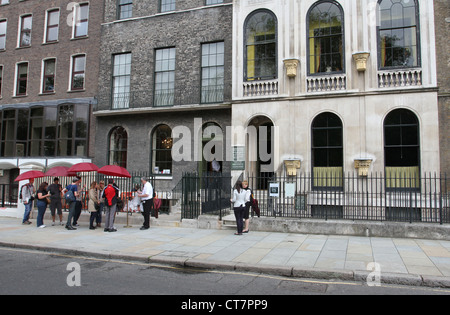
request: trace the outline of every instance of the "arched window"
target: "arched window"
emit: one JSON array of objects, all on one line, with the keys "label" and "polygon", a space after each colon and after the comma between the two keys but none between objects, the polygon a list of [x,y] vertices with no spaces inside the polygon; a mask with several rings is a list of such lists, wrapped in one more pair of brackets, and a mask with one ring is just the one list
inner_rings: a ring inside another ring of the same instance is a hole
[{"label": "arched window", "polygon": [[245,81],[272,79],[277,78],[277,21],[276,17],[271,11],[265,10],[257,10],[249,15],[245,23],[245,53]]},{"label": "arched window", "polygon": [[386,188],[418,188],[420,185],[420,150],[419,123],[415,114],[409,110],[403,109],[396,109],[389,113],[385,119],[384,124],[384,146],[386,178]]},{"label": "arched window", "polygon": [[313,177],[313,187],[333,187],[335,188],[342,187],[343,183],[342,179],[343,175],[343,129],[342,122],[338,116],[328,111],[317,116],[312,123],[312,155]]},{"label": "arched window", "polygon": [[154,130],[152,134],[152,170],[154,174],[165,174],[169,175],[172,174],[172,157],[171,153],[173,144],[172,131],[170,127],[166,125],[158,125]]},{"label": "arched window", "polygon": [[122,127],[116,127],[111,131],[110,136],[109,159],[109,165],[117,165],[126,168],[127,162],[127,150],[128,136],[126,130]]},{"label": "arched window", "polygon": [[379,0],[378,25],[378,50],[379,66],[381,69],[386,68],[393,68],[416,67],[420,66],[419,31],[419,10],[417,0]]},{"label": "arched window", "polygon": [[338,72],[344,72],[344,16],[343,11],[340,5],[334,1],[318,1],[310,10],[307,17],[308,25],[308,39],[309,65],[308,74],[314,74]]}]

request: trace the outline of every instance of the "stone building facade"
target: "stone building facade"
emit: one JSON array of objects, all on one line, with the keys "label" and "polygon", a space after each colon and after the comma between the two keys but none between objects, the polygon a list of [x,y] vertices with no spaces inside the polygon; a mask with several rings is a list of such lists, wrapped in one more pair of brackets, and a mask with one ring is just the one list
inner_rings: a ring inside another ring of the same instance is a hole
[{"label": "stone building facade", "polygon": [[[105,16],[102,29],[98,103],[94,112],[96,123],[96,140],[95,161],[97,165],[117,164],[125,167],[131,172],[145,171],[156,179],[155,188],[165,199],[180,180],[183,172],[212,172],[212,162],[196,157],[206,142],[202,132],[209,127],[217,130],[213,133],[221,148],[225,148],[225,141],[222,135],[230,124],[231,113],[232,23],[232,1],[189,0],[185,1],[153,1],[135,0],[123,5],[114,0],[107,0],[105,4]],[[170,150],[178,141],[171,136],[178,126],[190,133],[182,136],[189,142],[189,158],[177,159],[172,157]],[[229,172],[229,164],[217,158],[221,172]]]},{"label": "stone building facade", "polygon": [[436,62],[434,34],[434,9],[432,1],[348,0],[258,1],[238,0],[234,2],[233,21],[233,58],[236,62],[233,68],[233,92],[232,123],[238,126],[273,126],[270,142],[273,144],[269,164],[261,160],[258,151],[259,135],[241,138],[232,145],[246,148],[246,171],[255,174],[279,172],[285,174],[285,161],[294,160],[301,162],[298,171],[318,177],[353,173],[359,161],[369,161],[368,172],[396,176],[417,177],[424,173],[440,171],[440,157],[437,92]]},{"label": "stone building facade", "polygon": [[[0,10],[0,97],[1,138],[0,167],[3,171],[2,184],[16,184],[13,179],[23,172],[33,169],[44,171],[54,166],[69,166],[82,161],[91,161],[94,145],[92,109],[96,102],[99,62],[100,22],[103,16],[103,1],[82,1],[54,0],[45,2],[34,0],[26,1],[10,0],[3,1]],[[17,196],[17,192],[11,191],[10,196]]]}]

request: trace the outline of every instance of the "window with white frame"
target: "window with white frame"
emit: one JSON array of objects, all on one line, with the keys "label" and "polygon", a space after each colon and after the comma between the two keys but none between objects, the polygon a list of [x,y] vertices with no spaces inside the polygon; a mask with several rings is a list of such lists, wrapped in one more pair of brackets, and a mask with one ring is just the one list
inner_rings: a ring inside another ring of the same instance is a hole
[{"label": "window with white frame", "polygon": [[75,5],[74,8],[74,18],[75,16],[74,22],[73,37],[75,38],[79,38],[88,36],[89,13],[89,4],[87,3],[81,3],[83,4]]},{"label": "window with white frame", "polygon": [[85,84],[85,73],[86,55],[77,55],[72,57],[71,81],[71,90],[73,91],[80,90],[84,90]]},{"label": "window with white frame", "polygon": [[174,104],[175,82],[175,74],[176,52],[176,48],[168,48],[164,49],[156,49],[155,68],[155,83],[154,102],[154,106],[166,106]]},{"label": "window with white frame", "polygon": [[118,0],[118,19],[125,19],[130,18],[132,17],[133,7],[133,1],[131,0]]},{"label": "window with white frame", "polygon": [[7,26],[7,22],[6,20],[2,20],[1,22],[0,20],[0,50],[5,50],[6,48],[6,38]]},{"label": "window with white frame", "polygon": [[31,14],[29,15],[25,15],[20,18],[20,26],[19,47],[27,47],[31,46],[31,41],[32,21],[32,16]]},{"label": "window with white frame", "polygon": [[54,58],[50,58],[52,59],[47,59],[43,61],[42,78],[42,93],[54,93],[55,91],[55,81],[56,63],[56,59]]},{"label": "window with white frame", "polygon": [[25,63],[21,63],[17,64],[16,69],[16,91],[15,95],[18,96],[23,96],[27,95],[28,72],[28,62],[23,62]]},{"label": "window with white frame", "polygon": [[176,0],[160,0],[160,11],[161,13],[164,12],[174,11],[176,7]]},{"label": "window with white frame", "polygon": [[113,56],[114,60],[113,77],[113,103],[112,105],[113,109],[125,108],[129,108],[130,92],[131,66],[131,53],[125,53],[123,54],[118,54]]},{"label": "window with white frame", "polygon": [[45,40],[43,40],[47,43],[54,42],[58,41],[59,27],[59,21],[60,13],[59,9],[55,9],[47,11],[46,27],[45,34]]},{"label": "window with white frame", "polygon": [[2,89],[3,73],[3,67],[4,66],[0,65],[0,99],[2,96]]},{"label": "window with white frame", "polygon": [[215,43],[202,44],[202,75],[201,98],[201,103],[217,103],[223,101],[224,77],[224,42],[219,42]]}]

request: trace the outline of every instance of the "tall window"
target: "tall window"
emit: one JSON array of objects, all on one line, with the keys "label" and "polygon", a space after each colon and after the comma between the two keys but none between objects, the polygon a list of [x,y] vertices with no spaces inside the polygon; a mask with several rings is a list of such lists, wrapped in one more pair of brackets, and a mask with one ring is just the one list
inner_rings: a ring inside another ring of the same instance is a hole
[{"label": "tall window", "polygon": [[160,0],[160,12],[165,12],[174,11],[176,7],[176,0]]},{"label": "tall window", "polygon": [[59,18],[60,14],[59,9],[54,9],[56,10],[51,10],[47,12],[47,21],[45,37],[45,42],[49,43],[58,41],[59,25]]},{"label": "tall window", "polygon": [[14,109],[8,109],[0,112],[1,138],[1,157],[31,157],[54,156],[87,156],[87,142],[89,110],[89,105],[85,104],[80,104],[75,106],[71,104],[65,104],[57,107],[51,106]]},{"label": "tall window", "polygon": [[257,10],[248,17],[245,23],[245,80],[247,81],[271,79],[277,78],[277,20],[274,14],[267,10]]},{"label": "tall window", "polygon": [[379,0],[378,40],[379,62],[380,68],[391,68],[414,67],[420,66],[419,53],[419,8],[416,0]]},{"label": "tall window", "polygon": [[55,92],[55,77],[56,63],[56,59],[48,59],[43,61],[43,68],[42,89],[42,93],[51,93]]},{"label": "tall window", "polygon": [[30,156],[42,156],[42,150],[43,146],[42,145],[44,126],[44,107],[37,107],[35,108],[31,108],[30,114],[29,129],[29,147],[28,151]]},{"label": "tall window", "polygon": [[109,153],[109,165],[117,165],[126,168],[127,162],[127,150],[128,136],[126,130],[122,127],[117,127],[112,130],[110,134]]},{"label": "tall window", "polygon": [[22,96],[27,95],[28,72],[28,63],[21,63],[17,65],[16,74],[17,81],[16,82],[16,96]]},{"label": "tall window", "polygon": [[1,22],[0,20],[0,51],[6,49],[6,38],[7,26],[7,22],[6,20],[2,20]]},{"label": "tall window", "polygon": [[344,72],[344,19],[343,10],[337,2],[333,1],[320,1],[310,9],[308,16],[308,39],[309,65],[308,74],[314,74],[340,72]]},{"label": "tall window", "polygon": [[133,1],[131,0],[118,0],[118,19],[125,19],[130,18],[132,17],[133,5]]},{"label": "tall window", "polygon": [[385,142],[384,147],[385,152],[386,188],[417,188],[420,184],[420,148],[419,125],[418,119],[414,113],[405,109],[397,109],[388,114],[384,122],[384,138]]},{"label": "tall window", "polygon": [[172,131],[170,127],[166,125],[160,125],[154,129],[152,137],[152,170],[154,174],[172,174],[172,157],[171,153],[173,142],[172,135]]},{"label": "tall window", "polygon": [[131,65],[131,53],[127,53],[123,54],[113,55],[114,60],[113,79],[113,109],[127,108],[129,107],[130,93],[130,87]]},{"label": "tall window", "polygon": [[167,48],[165,49],[160,49],[156,50],[155,67],[155,83],[154,106],[165,106],[174,104],[175,80],[176,48]]},{"label": "tall window", "polygon": [[19,47],[27,47],[31,45],[31,41],[32,21],[32,15],[26,15],[21,17],[20,24],[20,30]]},{"label": "tall window", "polygon": [[88,35],[89,12],[89,4],[85,3],[82,4],[74,6],[75,14],[74,25],[74,29],[73,34],[74,38],[85,37]]},{"label": "tall window", "polygon": [[215,103],[223,101],[224,77],[224,42],[217,42],[219,43],[202,44],[202,84],[201,103]]},{"label": "tall window", "polygon": [[85,71],[86,55],[79,55],[77,56],[73,56],[72,59],[71,83],[71,90],[83,90],[85,85]]},{"label": "tall window", "polygon": [[312,148],[313,170],[313,183],[314,187],[342,187],[343,167],[343,130],[342,123],[339,117],[332,113],[327,112],[319,115],[315,118],[312,124]]}]

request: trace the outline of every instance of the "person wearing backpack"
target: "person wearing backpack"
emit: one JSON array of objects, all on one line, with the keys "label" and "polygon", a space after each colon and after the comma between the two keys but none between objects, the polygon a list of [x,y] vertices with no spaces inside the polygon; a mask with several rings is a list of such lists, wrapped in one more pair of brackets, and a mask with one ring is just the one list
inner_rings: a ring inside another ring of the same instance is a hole
[{"label": "person wearing backpack", "polygon": [[66,202],[69,206],[69,213],[67,222],[65,226],[66,230],[76,230],[76,228],[72,226],[71,222],[75,214],[76,201],[76,197],[79,196],[77,183],[79,179],[78,178],[74,178],[71,185],[68,185],[63,191],[64,197],[66,201]]},{"label": "person wearing backpack", "polygon": [[114,228],[114,221],[117,203],[119,196],[119,192],[118,188],[114,184],[114,179],[108,179],[108,186],[104,189],[102,194],[102,198],[104,198],[105,220],[105,227],[104,232],[114,232],[118,231]]},{"label": "person wearing backpack", "polygon": [[30,179],[28,183],[22,186],[20,192],[20,198],[23,202],[25,207],[25,210],[22,224],[32,224],[29,220],[30,215],[32,208],[34,197],[35,189],[33,185],[34,183],[34,179]]}]

